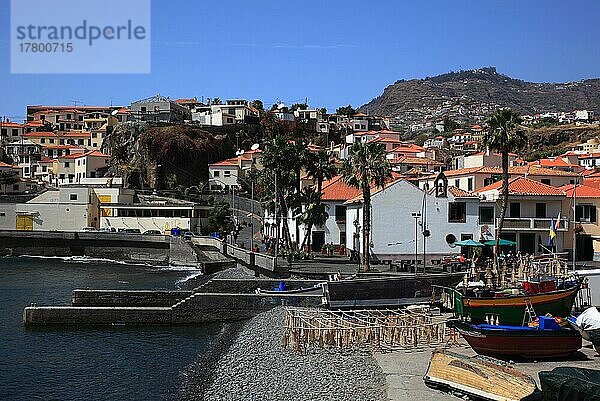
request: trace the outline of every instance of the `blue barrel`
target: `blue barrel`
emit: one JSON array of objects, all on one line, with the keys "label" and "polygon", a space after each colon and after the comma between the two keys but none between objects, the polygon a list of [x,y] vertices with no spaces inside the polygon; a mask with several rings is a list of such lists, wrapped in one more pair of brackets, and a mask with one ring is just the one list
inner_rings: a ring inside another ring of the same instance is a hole
[{"label": "blue barrel", "polygon": [[284,280],[280,281],[279,286],[279,291],[285,291],[286,289],[286,285],[284,281],[282,281]]},{"label": "blue barrel", "polygon": [[176,227],[177,228],[172,228],[171,231],[171,235],[175,236],[179,236],[180,234],[180,228]]}]

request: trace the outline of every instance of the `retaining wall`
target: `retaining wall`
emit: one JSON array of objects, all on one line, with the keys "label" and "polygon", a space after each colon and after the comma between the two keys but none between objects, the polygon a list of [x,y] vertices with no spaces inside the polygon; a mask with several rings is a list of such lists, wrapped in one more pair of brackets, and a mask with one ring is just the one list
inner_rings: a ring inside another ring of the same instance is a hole
[{"label": "retaining wall", "polygon": [[147,291],[117,290],[97,290],[75,289],[72,294],[72,306],[111,306],[115,307],[119,306],[126,307],[140,306],[147,307],[169,307],[186,298],[194,293],[191,291],[155,291],[151,290]]},{"label": "retaining wall", "polygon": [[53,324],[74,325],[109,325],[113,324],[138,325],[171,325],[172,311],[170,307],[70,307],[26,307],[23,314],[23,320],[25,325],[49,325]]}]

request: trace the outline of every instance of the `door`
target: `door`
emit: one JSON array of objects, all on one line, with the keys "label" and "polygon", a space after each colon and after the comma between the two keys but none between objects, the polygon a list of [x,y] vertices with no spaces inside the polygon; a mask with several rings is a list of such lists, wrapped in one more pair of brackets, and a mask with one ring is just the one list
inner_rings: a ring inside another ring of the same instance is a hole
[{"label": "door", "polygon": [[593,247],[593,240],[591,236],[587,235],[577,235],[576,240],[576,261],[589,261],[593,260],[593,256],[594,252]]},{"label": "door", "polygon": [[521,233],[520,236],[520,243],[519,245],[521,253],[532,254],[534,254],[536,249],[535,244],[535,234],[531,233]]},{"label": "door", "polygon": [[323,231],[313,231],[312,233],[311,246],[313,252],[320,252],[325,242],[325,232]]},{"label": "door", "polygon": [[20,230],[29,231],[33,230],[33,216],[29,215],[17,215],[16,218],[16,230]]}]

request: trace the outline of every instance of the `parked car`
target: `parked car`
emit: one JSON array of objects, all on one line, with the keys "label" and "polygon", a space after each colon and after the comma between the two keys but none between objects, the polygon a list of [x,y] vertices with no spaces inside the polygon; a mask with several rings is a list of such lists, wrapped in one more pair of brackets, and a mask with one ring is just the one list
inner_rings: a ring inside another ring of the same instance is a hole
[{"label": "parked car", "polygon": [[85,227],[80,230],[82,232],[92,232],[99,231],[94,227]]},{"label": "parked car", "polygon": [[182,235],[185,240],[191,240],[192,237],[198,237],[199,235],[191,231],[185,231],[181,233],[183,234]]},{"label": "parked car", "polygon": [[113,227],[103,227],[98,230],[100,232],[116,232],[117,230]]},{"label": "parked car", "polygon": [[143,232],[143,235],[163,235],[161,231],[157,230],[147,230]]},{"label": "parked car", "polygon": [[141,233],[140,229],[132,228],[120,228],[118,231],[118,232],[128,234],[141,234]]}]

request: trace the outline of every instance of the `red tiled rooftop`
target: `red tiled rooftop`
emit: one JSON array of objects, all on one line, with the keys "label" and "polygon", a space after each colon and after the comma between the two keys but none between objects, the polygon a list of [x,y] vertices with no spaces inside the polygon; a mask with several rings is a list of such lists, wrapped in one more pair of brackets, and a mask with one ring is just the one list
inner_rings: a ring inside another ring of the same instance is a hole
[{"label": "red tiled rooftop", "polygon": [[[585,185],[577,185],[575,192],[576,198],[600,198],[600,189],[593,187],[589,186]],[[559,188],[564,191],[568,198],[572,198],[574,191],[574,184],[569,184]]]},{"label": "red tiled rooftop", "polygon": [[451,194],[455,197],[459,198],[470,197],[477,197],[477,195],[471,192],[464,190],[461,189],[455,186],[449,186],[448,189]]},{"label": "red tiled rooftop", "polygon": [[214,163],[209,164],[209,166],[237,166],[238,164],[238,158],[236,157],[232,158],[231,158]]},{"label": "red tiled rooftop", "polygon": [[21,128],[25,125],[22,124],[8,121],[9,122],[0,122],[0,126],[3,128]]},{"label": "red tiled rooftop", "polygon": [[345,201],[353,198],[357,196],[361,193],[359,189],[352,187],[345,183],[341,176],[336,176],[330,180],[323,182],[322,193],[321,199],[324,201]]},{"label": "red tiled rooftop", "polygon": [[[562,190],[556,187],[538,182],[525,177],[519,176],[509,180],[509,195],[536,196],[564,196],[565,194]],[[494,183],[476,190],[475,193],[482,193],[494,190],[501,191],[502,183],[501,180]]]},{"label": "red tiled rooftop", "polygon": [[28,132],[30,133],[25,133],[21,136],[28,137],[57,137],[58,135],[53,132]]}]

